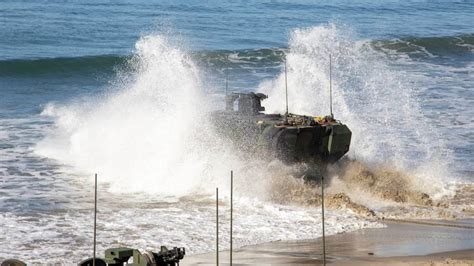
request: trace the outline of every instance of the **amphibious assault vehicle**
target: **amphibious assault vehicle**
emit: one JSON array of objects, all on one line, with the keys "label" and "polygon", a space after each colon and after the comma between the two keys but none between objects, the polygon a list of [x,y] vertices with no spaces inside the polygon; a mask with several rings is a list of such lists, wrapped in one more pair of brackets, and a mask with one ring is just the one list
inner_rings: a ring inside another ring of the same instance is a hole
[{"label": "amphibious assault vehicle", "polygon": [[279,114],[263,114],[265,109],[260,102],[268,97],[261,93],[233,93],[225,96],[226,105],[224,111],[215,112],[212,118],[217,131],[232,142],[240,151],[266,158],[277,158],[286,163],[306,162],[320,164],[332,163],[340,159],[349,149],[351,138],[351,132],[347,126],[334,119],[332,115],[321,117],[317,117],[287,113],[283,115]]}]

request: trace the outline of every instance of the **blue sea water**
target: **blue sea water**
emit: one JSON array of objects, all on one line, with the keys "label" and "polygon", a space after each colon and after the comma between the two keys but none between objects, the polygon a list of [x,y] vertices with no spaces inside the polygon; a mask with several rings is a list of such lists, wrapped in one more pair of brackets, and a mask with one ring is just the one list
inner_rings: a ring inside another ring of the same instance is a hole
[{"label": "blue sea water", "polygon": [[125,55],[130,53],[136,40],[144,34],[169,30],[188,41],[192,50],[229,50],[283,47],[287,45],[288,32],[293,28],[313,26],[330,21],[348,25],[356,29],[361,36],[376,39],[388,39],[406,37],[438,37],[453,36],[472,33],[472,1],[336,1],[332,2],[318,1],[208,1],[204,3],[199,1],[135,1],[131,3],[124,1],[75,1],[71,2],[55,1],[2,1],[1,16],[1,59],[22,59],[82,56],[113,54]]},{"label": "blue sea water", "polygon": [[[72,123],[68,114],[77,108],[76,103],[98,98],[105,99],[109,93],[121,90],[129,72],[133,72],[141,40],[156,36],[166,40],[166,44],[144,41],[145,45],[166,45],[162,58],[173,53],[172,46],[185,51],[201,72],[199,76],[209,88],[210,95],[223,95],[226,75],[232,90],[261,90],[265,83],[278,77],[286,54],[296,47],[326,47],[335,57],[346,52],[344,60],[336,61],[336,71],[343,68],[336,77],[342,95],[353,95],[344,101],[350,107],[344,117],[359,116],[365,115],[353,105],[360,103],[355,92],[341,89],[357,75],[378,79],[380,92],[371,87],[369,94],[384,102],[380,106],[366,105],[367,114],[384,111],[388,114],[398,112],[400,105],[409,102],[416,119],[403,119],[411,112],[399,113],[400,117],[388,117],[384,122],[400,131],[401,139],[406,129],[409,141],[395,145],[400,150],[406,149],[406,160],[417,160],[426,145],[441,140],[442,144],[432,146],[446,159],[449,176],[446,181],[460,180],[472,183],[474,176],[474,18],[474,1],[364,1],[132,1],[0,1],[0,210],[4,223],[11,222],[16,229],[26,222],[16,224],[4,217],[26,213],[51,215],[53,221],[73,205],[87,204],[85,188],[76,183],[74,174],[66,174],[61,167],[75,166],[75,161],[62,161],[36,152],[37,145],[65,123]],[[385,68],[377,75],[368,75],[373,69],[361,57],[375,55]],[[0,244],[12,241],[14,231],[0,231]],[[354,91],[369,91],[362,80],[351,82]],[[29,240],[12,242],[10,248],[28,250],[25,246]],[[66,114],[48,116],[54,108],[66,108]],[[368,150],[357,151],[370,163],[372,157]],[[397,93],[410,94],[404,102],[398,100]],[[409,89],[400,90],[399,82],[407,82]],[[371,51],[353,49],[361,43]],[[320,58],[318,52],[308,51],[316,60]],[[397,119],[402,120],[403,129],[395,126]],[[165,72],[168,66],[160,66],[156,71]],[[56,256],[53,251],[48,250],[41,254]],[[59,236],[52,234],[43,238],[50,240]],[[309,30],[299,35],[294,32],[299,30]],[[427,155],[422,159],[428,163],[431,157]],[[382,130],[370,134],[388,134]],[[299,102],[294,105],[305,106],[306,102]],[[74,149],[58,149],[73,153]],[[0,259],[7,252],[0,250]],[[294,63],[294,68],[305,68]],[[366,132],[362,128],[353,132]],[[378,117],[367,115],[375,121]]]}]

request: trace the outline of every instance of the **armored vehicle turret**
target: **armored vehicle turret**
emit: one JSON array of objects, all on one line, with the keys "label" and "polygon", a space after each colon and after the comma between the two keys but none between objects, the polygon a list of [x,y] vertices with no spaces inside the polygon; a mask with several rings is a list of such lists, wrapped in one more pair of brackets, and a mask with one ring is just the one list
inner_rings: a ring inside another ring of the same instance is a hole
[{"label": "armored vehicle turret", "polygon": [[348,152],[351,139],[351,132],[347,126],[336,120],[332,116],[318,117],[285,113],[287,114],[264,114],[265,109],[261,103],[267,96],[263,94],[250,92],[251,93],[234,93],[227,95],[225,99],[226,105],[224,111],[215,112],[212,118],[217,132],[231,141],[238,150],[261,157],[271,159],[276,158],[286,163],[306,162],[322,164],[335,162]]}]

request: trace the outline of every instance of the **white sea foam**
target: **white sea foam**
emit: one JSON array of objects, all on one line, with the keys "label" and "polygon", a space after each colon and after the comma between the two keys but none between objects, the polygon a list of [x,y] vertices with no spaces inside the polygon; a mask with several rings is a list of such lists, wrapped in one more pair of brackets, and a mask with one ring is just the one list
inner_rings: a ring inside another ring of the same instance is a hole
[{"label": "white sea foam", "polygon": [[8,139],[9,135],[10,134],[6,131],[0,131],[0,140],[3,140]]},{"label": "white sea foam", "polygon": [[[169,207],[154,206],[150,203],[148,207],[122,205],[122,208],[111,207],[109,202],[101,200],[97,230],[98,254],[102,254],[106,248],[121,246],[129,246],[142,249],[159,250],[160,245],[177,246],[185,246],[188,254],[213,251],[215,242],[214,205],[203,202],[178,202]],[[72,264],[90,256],[92,243],[91,212],[75,210],[48,215],[30,215],[0,214],[0,238],[3,244],[0,254],[0,258],[15,257],[32,263],[57,262]],[[319,209],[269,204],[261,201],[242,198],[234,202],[234,247],[278,240],[307,239],[321,237],[320,214]],[[382,227],[379,223],[361,220],[351,213],[334,212],[328,211],[326,215],[326,234],[334,234],[369,227]],[[223,199],[220,214],[220,245],[223,250],[228,248],[229,238],[229,216],[228,199]],[[99,190],[100,195],[105,194]]]}]

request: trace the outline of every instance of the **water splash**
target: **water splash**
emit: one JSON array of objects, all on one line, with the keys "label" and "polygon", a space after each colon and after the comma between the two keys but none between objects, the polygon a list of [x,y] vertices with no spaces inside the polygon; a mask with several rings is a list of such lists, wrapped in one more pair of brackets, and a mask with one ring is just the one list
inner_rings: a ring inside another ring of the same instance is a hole
[{"label": "water splash", "polygon": [[78,103],[67,106],[57,106],[51,105],[42,113],[56,117],[55,128],[36,148],[37,153],[60,161],[73,166],[76,171],[89,174],[98,172],[102,180],[110,183],[112,191],[128,192],[141,191],[177,196],[189,193],[206,176],[205,171],[208,167],[209,156],[214,156],[207,150],[212,149],[212,145],[206,146],[202,140],[209,132],[205,116],[207,108],[202,92],[199,70],[186,53],[170,44],[164,36],[146,36],[137,42],[135,54],[128,64],[134,73],[118,80],[115,85],[116,92],[112,92],[89,103]]},{"label": "water splash", "polygon": [[[289,105],[290,112],[303,114],[324,115],[329,113],[329,54],[334,59],[332,72],[334,112],[336,118],[349,125],[353,133],[351,149],[349,156],[360,160],[369,165],[389,165],[395,169],[408,172],[415,177],[414,185],[422,187],[434,196],[446,193],[443,183],[451,179],[447,166],[451,159],[450,154],[432,126],[428,124],[420,109],[415,84],[409,79],[407,74],[391,67],[385,55],[373,49],[368,41],[360,41],[351,30],[332,24],[295,30],[291,33],[287,58],[288,71]],[[260,83],[259,91],[269,94],[269,100],[265,104],[268,112],[284,112],[285,103],[284,72],[278,78]]]}]

